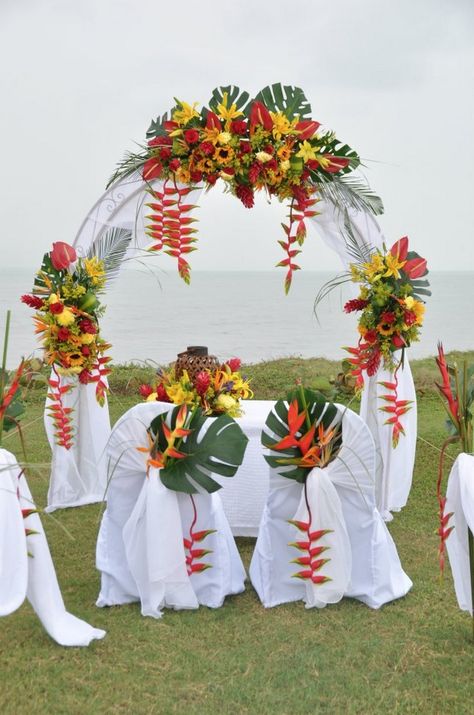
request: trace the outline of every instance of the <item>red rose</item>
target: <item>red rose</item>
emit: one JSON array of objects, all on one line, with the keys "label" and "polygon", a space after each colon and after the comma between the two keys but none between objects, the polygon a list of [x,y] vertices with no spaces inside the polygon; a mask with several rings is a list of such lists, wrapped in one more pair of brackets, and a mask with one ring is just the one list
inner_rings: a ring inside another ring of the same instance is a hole
[{"label": "red rose", "polygon": [[170,400],[163,385],[159,384],[156,389],[157,395],[157,401],[164,402],[170,402]]},{"label": "red rose", "polygon": [[272,155],[274,154],[274,147],[271,145],[266,145],[263,150],[266,153]]},{"label": "red rose", "polygon": [[395,313],[390,311],[385,311],[380,317],[380,323],[385,324],[392,324],[396,321],[396,317]]},{"label": "red rose", "polygon": [[171,149],[168,147],[164,147],[159,150],[159,156],[162,161],[166,161],[169,160],[172,155]]},{"label": "red rose", "polygon": [[56,270],[64,270],[68,268],[70,264],[77,260],[77,255],[74,248],[65,242],[53,242],[53,248],[50,254],[51,263]]},{"label": "red rose", "polygon": [[170,170],[174,172],[176,171],[180,168],[181,164],[180,160],[176,158],[171,161],[170,160],[169,166]]},{"label": "red rose", "polygon": [[148,398],[151,393],[152,395],[153,389],[151,386],[146,384],[142,384],[139,389],[140,394],[144,399]]},{"label": "red rose", "polygon": [[60,342],[65,342],[69,339],[70,335],[70,331],[65,327],[61,327],[58,332],[57,337]]},{"label": "red rose", "polygon": [[88,346],[84,345],[81,349],[81,353],[86,357],[88,357],[91,353],[91,352]]},{"label": "red rose", "polygon": [[230,359],[226,362],[232,372],[235,372],[239,370],[241,366],[241,359],[235,357]]},{"label": "red rose", "polygon": [[236,189],[236,195],[241,201],[246,208],[252,208],[254,205],[254,193],[251,187],[245,185],[239,184]]},{"label": "red rose", "polygon": [[364,336],[364,340],[368,343],[374,343],[377,341],[378,337],[377,331],[373,329],[371,329],[366,332]]},{"label": "red rose", "polygon": [[241,141],[240,144],[240,150],[243,154],[247,154],[251,152],[252,148],[250,142],[246,141]]},{"label": "red rose", "polygon": [[200,182],[202,179],[203,175],[201,171],[193,171],[190,173],[191,179],[192,181],[196,183]]},{"label": "red rose", "polygon": [[44,300],[36,296],[29,295],[25,295],[21,296],[21,301],[30,307],[36,309],[40,309],[43,305]]},{"label": "red rose", "polygon": [[235,120],[231,122],[231,132],[238,135],[245,135],[247,131],[247,122],[244,120]]},{"label": "red rose", "polygon": [[58,302],[51,303],[49,304],[49,308],[50,312],[54,314],[58,314],[62,313],[64,309],[64,305],[58,301]]},{"label": "red rose", "polygon": [[211,186],[215,185],[216,182],[218,178],[219,178],[217,174],[210,174],[206,176],[206,180]]},{"label": "red rose", "polygon": [[198,142],[199,140],[199,132],[195,129],[191,129],[184,130],[184,137],[187,143],[190,144],[194,144]]},{"label": "red rose", "polygon": [[203,142],[199,145],[199,149],[205,156],[209,156],[213,154],[215,149],[214,148],[214,144],[213,146],[212,142],[206,141],[207,142]]},{"label": "red rose", "polygon": [[80,329],[82,333],[96,334],[97,333],[97,329],[93,322],[86,318],[80,320],[78,324]]}]

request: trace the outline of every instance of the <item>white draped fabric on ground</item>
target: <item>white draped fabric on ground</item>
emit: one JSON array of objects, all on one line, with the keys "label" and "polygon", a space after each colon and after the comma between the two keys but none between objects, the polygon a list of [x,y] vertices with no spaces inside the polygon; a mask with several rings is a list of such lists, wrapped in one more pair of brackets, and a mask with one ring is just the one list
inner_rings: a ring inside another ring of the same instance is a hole
[{"label": "white draped fabric on ground", "polygon": [[468,537],[468,527],[474,535],[474,456],[463,452],[457,458],[450,472],[446,495],[447,499],[444,514],[453,513],[448,525],[454,527],[446,542],[450,565],[453,575],[456,594],[460,609],[473,613],[472,589],[469,558]]},{"label": "white draped fabric on ground", "polygon": [[[406,505],[412,482],[416,448],[417,432],[417,417],[416,394],[407,354],[405,354],[404,364],[398,371],[398,399],[412,401],[411,409],[401,418],[406,434],[401,436],[397,448],[392,448],[391,426],[384,424],[388,415],[378,408],[384,404],[379,398],[382,388],[377,384],[381,381],[393,382],[393,374],[386,370],[381,366],[375,375],[369,376],[364,372],[364,388],[361,402],[360,415],[368,425],[374,439],[377,454],[376,477],[377,486],[376,493],[377,507],[386,521],[392,519],[390,511],[398,511]],[[353,238],[360,248],[382,248],[385,239],[375,218],[369,214],[349,209],[346,214],[330,203],[325,202],[317,205],[322,214],[313,219],[313,226],[325,243],[336,251],[346,270],[354,259],[351,255],[351,248],[347,242],[344,221],[349,220]]]},{"label": "white draped fabric on ground", "polygon": [[136,406],[123,415],[112,431],[108,449],[110,479],[107,494],[107,507],[102,520],[97,545],[97,567],[101,572],[101,588],[97,606],[111,606],[140,600],[142,615],[161,618],[163,608],[190,609],[203,605],[213,608],[220,607],[226,596],[244,591],[245,572],[218,494],[201,493],[193,495],[197,516],[193,531],[216,530],[195,546],[210,550],[203,560],[212,567],[188,575],[183,540],[188,537],[194,519],[193,504],[189,495],[168,490],[162,483],[157,469],[152,469],[146,477],[146,456],[136,448],[148,445],[147,428],[154,417],[172,407],[168,404],[154,402]]},{"label": "white draped fabric on ground", "polygon": [[[367,427],[360,417],[339,405],[342,416],[343,445],[336,459],[323,469],[314,469],[308,477],[308,504],[305,499],[303,485],[270,471],[269,491],[250,568],[250,577],[263,605],[269,607],[302,599],[308,607],[320,607],[337,602],[344,596],[355,597],[375,609],[388,602],[406,595],[413,584],[402,569],[395,545],[376,507],[375,492],[375,452],[373,440]],[[308,536],[297,530],[288,520],[311,521],[312,531],[331,530],[311,545],[326,547],[321,557],[330,559],[319,572],[332,580],[316,585],[309,579],[304,580],[294,577],[295,572],[305,568],[294,563],[294,559],[303,555],[291,544]],[[308,506],[312,515],[308,518]]]},{"label": "white draped fabric on ground", "polygon": [[85,385],[79,384],[77,378],[59,376],[60,386],[72,385],[72,389],[61,397],[64,408],[72,408],[73,443],[71,448],[67,449],[57,443],[53,420],[48,411],[51,401],[46,399],[44,419],[46,431],[52,452],[52,464],[46,511],[51,512],[59,508],[73,507],[103,501],[107,482],[107,465],[105,450],[110,434],[110,421],[107,401],[102,408],[97,402],[95,394],[96,384],[92,383]]},{"label": "white draped fabric on ground", "polygon": [[[27,598],[48,634],[59,644],[65,646],[87,646],[94,640],[105,637],[105,631],[94,628],[66,611],[48,546],[39,515],[35,512],[24,518],[22,511],[35,508],[27,482],[14,456],[5,450],[0,448],[0,616],[6,616],[17,610]],[[26,535],[25,528],[33,530],[30,536]]]}]

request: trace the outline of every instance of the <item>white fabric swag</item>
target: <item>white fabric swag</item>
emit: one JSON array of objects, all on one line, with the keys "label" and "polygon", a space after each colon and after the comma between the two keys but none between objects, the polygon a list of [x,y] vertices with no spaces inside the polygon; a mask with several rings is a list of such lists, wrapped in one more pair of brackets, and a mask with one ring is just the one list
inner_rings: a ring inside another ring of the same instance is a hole
[{"label": "white fabric swag", "polygon": [[[25,477],[13,454],[0,448],[0,616],[6,616],[17,610],[27,598],[48,634],[61,646],[88,646],[93,640],[101,639],[106,635],[105,631],[93,627],[66,611],[58,583],[45,534],[38,514],[34,513],[24,518],[21,510],[36,508]],[[25,527],[35,532],[27,537]]]},{"label": "white fabric swag", "polygon": [[453,530],[448,537],[446,543],[450,564],[453,575],[456,595],[460,609],[473,613],[472,591],[469,556],[468,539],[468,527],[474,534],[474,456],[463,452],[457,458],[451,470],[448,481],[445,510],[445,514],[454,512],[447,527],[454,526]]}]

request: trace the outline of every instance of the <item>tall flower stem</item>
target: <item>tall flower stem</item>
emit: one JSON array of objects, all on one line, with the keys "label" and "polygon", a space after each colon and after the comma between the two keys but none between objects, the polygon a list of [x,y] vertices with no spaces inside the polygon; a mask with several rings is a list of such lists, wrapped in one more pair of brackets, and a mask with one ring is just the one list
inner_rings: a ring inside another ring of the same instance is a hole
[{"label": "tall flower stem", "polygon": [[[9,335],[11,315],[11,311],[7,310],[5,331],[4,338],[3,348],[2,367],[0,378],[0,403],[2,399],[3,401],[5,387],[6,377],[6,363],[8,348]],[[4,419],[3,414],[0,419],[0,447],[2,444],[3,429]]]}]

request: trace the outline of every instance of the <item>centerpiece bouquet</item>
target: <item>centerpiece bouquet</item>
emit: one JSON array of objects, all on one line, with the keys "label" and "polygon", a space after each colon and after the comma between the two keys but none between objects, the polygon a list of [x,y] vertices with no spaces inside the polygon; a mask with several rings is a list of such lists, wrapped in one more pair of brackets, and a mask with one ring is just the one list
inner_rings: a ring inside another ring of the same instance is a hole
[{"label": "centerpiece bouquet", "polygon": [[[191,213],[196,206],[189,202],[188,194],[196,187],[212,188],[219,180],[248,208],[253,207],[255,192],[261,191],[289,203],[289,221],[283,225],[285,240],[278,241],[287,255],[278,265],[287,268],[285,290],[290,288],[293,271],[299,268],[295,261],[306,236],[305,219],[315,215],[316,189],[324,197],[343,205],[378,213],[382,211],[381,203],[364,184],[355,180],[345,183],[342,178],[361,163],[356,152],[311,118],[311,107],[301,88],[274,84],[263,89],[252,99],[248,93],[234,86],[216,88],[207,106],[198,110],[197,105],[178,100],[171,111],[153,121],[147,133],[147,142],[138,153],[129,153],[109,182],[139,171],[147,184],[150,197],[147,233],[153,242],[150,250],[163,251],[177,260],[179,274],[188,283],[190,279],[190,267],[186,256],[195,249],[196,231]],[[157,180],[162,182],[157,189],[152,182]]]},{"label": "centerpiece bouquet", "polygon": [[32,293],[22,296],[22,301],[35,310],[34,321],[44,349],[46,362],[51,365],[54,374],[49,381],[50,391],[49,396],[51,403],[49,409],[55,423],[57,442],[68,449],[72,446],[71,408],[63,406],[63,396],[72,390],[73,383],[61,383],[60,377],[75,377],[82,384],[96,383],[96,399],[100,405],[104,404],[108,387],[104,378],[110,371],[106,364],[112,359],[104,354],[111,346],[100,335],[99,319],[105,310],[98,297],[104,290],[106,278],[104,262],[95,256],[87,258],[78,258],[75,249],[67,243],[58,242],[53,244],[52,250],[44,255],[42,265],[36,276]]},{"label": "centerpiece bouquet", "polygon": [[174,367],[167,371],[160,370],[157,382],[153,385],[143,384],[140,388],[140,395],[148,401],[170,402],[177,405],[182,404],[195,405],[200,407],[205,415],[214,415],[226,414],[232,417],[238,417],[243,413],[240,404],[240,399],[251,399],[253,394],[247,378],[240,373],[241,360],[237,358],[233,358],[214,369],[207,369],[199,371],[192,379],[187,370],[183,370],[182,374],[178,375]]}]

